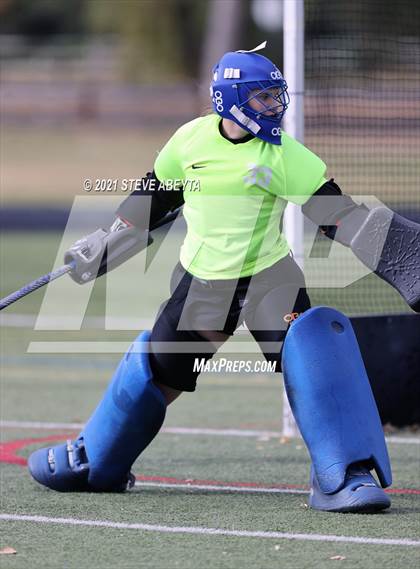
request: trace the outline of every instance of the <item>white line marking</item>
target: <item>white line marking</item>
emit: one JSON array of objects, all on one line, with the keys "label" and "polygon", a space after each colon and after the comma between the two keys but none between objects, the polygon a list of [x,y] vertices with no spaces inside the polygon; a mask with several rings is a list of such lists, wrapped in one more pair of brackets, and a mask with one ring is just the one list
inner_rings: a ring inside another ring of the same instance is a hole
[{"label": "white line marking", "polygon": [[[254,430],[242,429],[227,429],[205,428],[169,427],[165,427],[160,431],[167,434],[192,435],[223,436],[261,438],[265,439],[274,438],[281,438],[283,434],[279,431]],[[24,421],[2,420],[0,423],[0,428],[35,429],[33,430],[73,429],[78,430],[84,427],[83,423],[40,422],[30,421]],[[420,437],[415,437],[388,436],[386,439],[388,443],[399,444],[420,444]]]},{"label": "white line marking", "polygon": [[391,436],[387,436],[389,437],[385,437],[387,442],[389,443],[400,444],[420,444],[420,438],[413,437],[409,437],[405,438],[406,437]]},{"label": "white line marking", "polygon": [[42,516],[7,514],[0,514],[0,520],[9,521],[17,521],[78,526],[103,527],[118,529],[125,529],[169,533],[211,535],[218,535],[236,537],[249,537],[283,539],[304,541],[337,542],[382,545],[412,546],[416,547],[420,547],[420,541],[409,539],[396,539],[374,538],[351,536],[343,536],[323,534],[312,534],[269,531],[229,530],[228,529],[207,527],[171,526],[137,523],[133,523],[93,520],[86,520],[71,518],[58,518]]},{"label": "white line marking", "polygon": [[[84,353],[93,354],[124,354],[133,343],[130,341],[31,341],[28,346],[27,353],[34,354],[80,354]],[[230,339],[218,349],[218,354],[262,354],[258,345],[255,341],[242,341],[234,339]],[[182,343],[161,343],[155,342],[154,347],[168,353],[178,353],[182,348]],[[195,348],[204,352],[209,350],[208,343],[204,342],[199,343],[195,342]],[[190,349],[190,346],[186,345],[183,350],[187,353]],[[275,346],[272,351],[273,351],[279,346]]]},{"label": "white line marking", "polygon": [[82,423],[71,423],[49,422],[41,422],[5,420],[0,420],[0,427],[3,428],[31,429],[40,430],[63,429],[67,430],[76,429],[82,429],[85,425]]},{"label": "white line marking", "polygon": [[198,484],[180,483],[162,483],[158,482],[136,481],[134,486],[145,487],[178,488],[197,490],[220,491],[234,492],[267,493],[296,494],[309,494],[309,490],[299,489],[280,488],[235,486],[223,485]]},{"label": "white line marking", "polygon": [[[133,330],[150,329],[154,323],[154,318],[134,318],[112,317],[90,316],[83,319],[83,328],[106,330]],[[39,315],[31,314],[26,314],[0,314],[0,327],[25,328],[34,328]],[[74,320],[72,316],[59,315],[55,316],[42,316],[43,329],[50,330],[57,329],[61,331],[69,330],[73,330]]]},{"label": "white line marking", "polygon": [[[89,316],[83,319],[83,328],[104,330],[135,330],[150,329],[153,327],[155,319],[153,316],[149,318],[134,318],[103,316]],[[37,314],[20,313],[14,314],[1,313],[0,316],[0,327],[25,328],[34,328],[38,317]],[[56,329],[62,331],[73,330],[74,320],[72,316],[60,315],[54,316],[43,316],[42,319],[43,328],[50,330]],[[239,334],[247,332],[246,326],[241,324],[236,333]]]}]

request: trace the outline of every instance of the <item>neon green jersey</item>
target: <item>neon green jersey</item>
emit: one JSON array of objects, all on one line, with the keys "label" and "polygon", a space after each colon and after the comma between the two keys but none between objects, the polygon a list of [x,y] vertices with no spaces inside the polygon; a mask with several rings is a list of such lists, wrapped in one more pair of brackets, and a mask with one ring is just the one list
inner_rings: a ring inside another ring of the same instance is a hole
[{"label": "neon green jersey", "polygon": [[301,144],[286,134],[282,133],[282,145],[273,145],[256,138],[235,145],[221,135],[219,130],[220,116],[213,114],[198,118],[182,126],[171,138],[160,152],[154,166],[157,178],[169,186],[182,180],[185,204],[183,211],[188,230],[181,250],[180,261],[184,268],[197,277],[207,279],[230,279],[252,275],[270,266],[289,253],[290,248],[281,230],[282,216],[288,201],[302,205],[325,181],[325,165],[322,160]]}]

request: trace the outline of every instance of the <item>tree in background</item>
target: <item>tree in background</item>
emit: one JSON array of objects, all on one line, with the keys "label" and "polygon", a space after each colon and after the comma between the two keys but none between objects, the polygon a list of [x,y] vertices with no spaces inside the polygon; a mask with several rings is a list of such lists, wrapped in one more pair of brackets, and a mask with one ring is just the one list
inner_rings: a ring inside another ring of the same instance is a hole
[{"label": "tree in background", "polygon": [[96,33],[115,33],[120,37],[123,75],[127,80],[146,82],[167,81],[172,82],[187,77],[195,76],[201,52],[199,38],[207,6],[207,0],[108,0],[104,2],[93,0],[87,0],[87,24]]},{"label": "tree in background", "polygon": [[[114,47],[122,77],[129,82],[159,83],[207,77],[209,67],[228,49],[250,49],[265,39],[270,40],[266,55],[280,62],[282,51],[282,36],[281,27],[262,26],[261,22],[267,19],[268,7],[277,0],[35,0],[0,0],[0,34],[12,34],[21,37],[31,56],[38,47],[72,43],[69,54],[76,59],[81,57],[84,48],[98,37]],[[333,40],[349,41],[353,47],[352,61],[355,68],[366,69],[389,66],[397,56],[391,57],[384,48],[388,37],[404,41],[417,41],[420,35],[418,0],[405,0],[390,2],[379,0],[341,0],[335,3],[330,0],[305,0],[307,51],[310,52],[312,40],[326,40],[328,49],[340,50],[342,46]]]}]

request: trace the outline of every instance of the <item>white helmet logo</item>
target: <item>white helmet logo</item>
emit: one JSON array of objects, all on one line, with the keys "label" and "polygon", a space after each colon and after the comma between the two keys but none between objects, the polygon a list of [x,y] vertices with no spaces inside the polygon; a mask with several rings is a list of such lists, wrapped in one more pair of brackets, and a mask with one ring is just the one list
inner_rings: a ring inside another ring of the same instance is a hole
[{"label": "white helmet logo", "polygon": [[280,136],[281,132],[281,128],[279,127],[275,127],[271,130],[271,134],[274,136]]},{"label": "white helmet logo", "polygon": [[216,106],[216,108],[219,113],[223,112],[224,108],[223,105],[223,101],[222,92],[219,90],[215,91],[214,92],[214,99],[213,99]]},{"label": "white helmet logo", "polygon": [[270,75],[273,80],[278,80],[282,79],[282,75],[280,71],[278,70],[270,72]]}]

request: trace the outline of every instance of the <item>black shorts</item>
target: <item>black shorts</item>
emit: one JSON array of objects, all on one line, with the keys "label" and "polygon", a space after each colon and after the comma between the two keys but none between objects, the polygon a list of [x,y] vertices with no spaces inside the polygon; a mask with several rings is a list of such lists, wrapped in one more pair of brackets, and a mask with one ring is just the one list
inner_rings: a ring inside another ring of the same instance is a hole
[{"label": "black shorts", "polygon": [[230,336],[234,334],[237,328],[244,323],[258,343],[266,359],[276,363],[276,370],[281,372],[281,352],[284,339],[290,323],[301,313],[310,308],[310,301],[306,291],[303,273],[291,256],[287,256],[270,267],[251,277],[245,277],[235,280],[205,280],[195,277],[189,273],[178,263],[173,272],[170,285],[171,297],[161,307],[151,335],[151,366],[156,381],[182,391],[194,391],[198,374],[194,369],[195,358],[210,359],[220,346],[202,338],[201,331],[218,331]]}]

